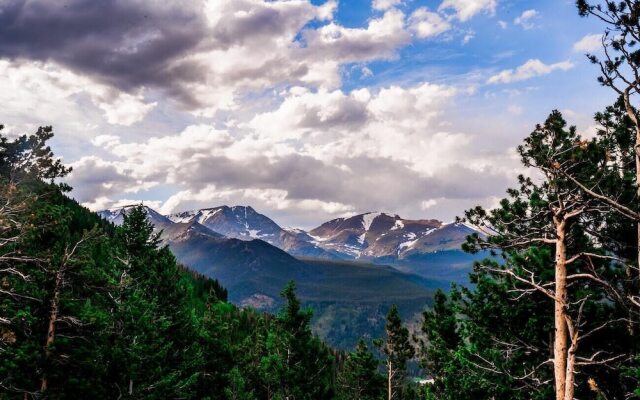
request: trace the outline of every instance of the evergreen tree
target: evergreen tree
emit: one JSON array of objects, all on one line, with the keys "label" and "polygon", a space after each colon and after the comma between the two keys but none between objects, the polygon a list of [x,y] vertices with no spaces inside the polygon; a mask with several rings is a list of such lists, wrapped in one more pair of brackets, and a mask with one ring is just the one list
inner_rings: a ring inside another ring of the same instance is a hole
[{"label": "evergreen tree", "polygon": [[185,308],[186,290],[181,284],[180,271],[175,259],[166,246],[160,246],[160,232],[155,232],[152,224],[148,221],[146,211],[143,206],[136,206],[126,212],[122,226],[117,230],[121,252],[122,271],[118,285],[116,304],[114,334],[114,360],[111,371],[118,393],[131,398],[165,398],[169,396],[182,397],[189,393],[191,387],[197,381],[199,372],[187,367],[198,354],[194,344],[197,340],[195,328],[191,323],[190,312]]},{"label": "evergreen tree", "polygon": [[377,371],[380,363],[369,350],[364,340],[360,339],[354,352],[349,353],[339,373],[337,385],[338,394],[337,398],[341,400],[381,400],[384,396],[384,377]]},{"label": "evergreen tree", "polygon": [[252,390],[248,389],[245,380],[240,372],[238,368],[233,368],[229,374],[229,382],[228,386],[224,389],[226,400],[252,400],[255,398]]},{"label": "evergreen tree", "polygon": [[302,309],[299,301],[295,293],[295,285],[292,280],[281,293],[286,303],[276,319],[276,330],[268,333],[267,340],[268,355],[265,359],[266,365],[272,365],[277,373],[283,398],[288,399],[325,399],[333,396],[331,384],[333,375],[332,366],[332,357],[321,341],[312,335],[310,325],[312,314],[311,309]]},{"label": "evergreen tree", "polygon": [[[62,177],[69,171],[54,156],[45,142],[53,136],[51,128],[41,128],[33,135],[20,137],[12,141],[0,135],[0,196],[4,205],[0,211],[0,283],[0,330],[2,338],[0,342],[0,389],[15,395],[45,395],[50,398],[63,398],[65,391],[72,391],[81,397],[92,393],[99,398],[105,387],[101,378],[103,364],[95,361],[100,360],[109,318],[107,294],[113,271],[111,260],[103,257],[109,250],[109,244],[95,226],[99,220],[61,194],[68,187],[51,183],[54,179]],[[83,371],[85,379],[78,379],[77,371]]]},{"label": "evergreen tree", "polygon": [[402,323],[397,306],[393,304],[387,315],[385,324],[386,340],[383,344],[379,342],[386,357],[387,383],[387,400],[398,400],[403,398],[403,392],[405,384],[406,372],[406,364],[414,355],[415,351],[409,339],[409,334],[408,330]]},{"label": "evergreen tree", "polygon": [[[630,308],[622,293],[628,284],[625,265],[618,262],[625,241],[619,234],[633,227],[621,217],[607,213],[598,201],[586,195],[571,177],[611,191],[623,188],[624,174],[607,172],[607,165],[612,159],[611,128],[606,135],[586,142],[577,136],[574,128],[566,129],[560,114],[554,111],[544,125],[538,126],[519,149],[524,165],[540,170],[543,180],[537,183],[521,176],[519,189],[512,189],[497,209],[490,212],[477,208],[467,213],[472,223],[491,232],[485,237],[471,236],[465,248],[470,251],[486,248],[495,248],[498,259],[490,259],[478,264],[472,278],[474,290],[462,288],[453,291],[448,302],[438,295],[434,310],[426,314],[423,329],[427,338],[423,361],[436,381],[429,390],[435,398],[545,399],[551,396],[552,385],[546,384],[554,377],[556,398],[591,398],[595,386],[602,395],[613,399],[628,396],[635,386],[633,380],[623,376],[637,343],[629,317]],[[618,133],[626,129],[622,124]],[[452,316],[458,321],[450,323]]]}]

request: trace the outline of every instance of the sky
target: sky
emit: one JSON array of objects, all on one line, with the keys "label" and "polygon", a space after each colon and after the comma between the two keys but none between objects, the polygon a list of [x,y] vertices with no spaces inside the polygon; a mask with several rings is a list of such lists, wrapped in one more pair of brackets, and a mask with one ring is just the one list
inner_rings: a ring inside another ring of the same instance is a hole
[{"label": "sky", "polygon": [[579,18],[573,1],[561,0],[269,0],[0,0],[0,123],[6,125],[3,134],[10,136],[34,132],[39,125],[52,125],[55,133],[51,149],[74,169],[66,179],[74,188],[70,195],[93,211],[141,201],[163,213],[224,205],[250,205],[284,226],[311,228],[327,220],[363,212],[380,211],[414,219],[433,218],[449,221],[475,205],[494,207],[522,170],[515,148],[555,108],[584,135],[594,134],[593,114],[616,100],[610,91],[597,85],[597,69],[586,60],[585,53],[597,53],[603,28],[596,20]]}]

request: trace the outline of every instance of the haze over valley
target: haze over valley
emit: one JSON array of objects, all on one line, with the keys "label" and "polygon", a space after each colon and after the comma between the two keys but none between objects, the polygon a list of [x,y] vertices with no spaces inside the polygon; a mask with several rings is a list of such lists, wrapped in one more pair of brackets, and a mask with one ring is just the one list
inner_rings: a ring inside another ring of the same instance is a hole
[{"label": "haze over valley", "polygon": [[[220,206],[165,215],[146,207],[149,220],[162,234],[161,238],[184,265],[219,281],[229,292],[229,300],[240,306],[272,311],[281,306],[280,291],[291,280],[297,282],[299,295],[302,301],[314,309],[314,331],[334,345],[346,348],[354,347],[360,337],[375,337],[382,334],[385,314],[392,304],[400,305],[404,317],[414,319],[431,303],[435,289],[448,289],[452,283],[467,284],[473,262],[485,256],[462,253],[461,246],[468,234],[482,234],[475,229],[461,223],[444,224],[436,220],[407,220],[383,213],[369,213],[328,221],[307,232],[298,228],[283,228],[268,217],[247,206]],[[127,211],[136,206],[131,205],[98,212],[104,219],[115,224],[122,224]]]}]

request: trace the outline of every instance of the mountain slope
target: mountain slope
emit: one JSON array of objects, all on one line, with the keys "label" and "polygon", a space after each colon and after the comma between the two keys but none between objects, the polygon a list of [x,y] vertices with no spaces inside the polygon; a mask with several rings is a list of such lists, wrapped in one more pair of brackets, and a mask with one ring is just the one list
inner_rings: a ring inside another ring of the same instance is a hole
[{"label": "mountain slope", "polygon": [[225,239],[213,238],[193,232],[189,240],[169,243],[171,250],[182,263],[207,276],[214,277],[228,289],[230,301],[241,306],[249,306],[268,311],[275,311],[281,304],[280,291],[290,279],[296,282],[298,295],[303,304],[314,309],[313,329],[316,333],[336,347],[349,348],[355,345],[359,337],[377,337],[383,334],[385,316],[391,304],[398,304],[406,318],[413,317],[432,303],[433,288],[448,286],[444,282],[427,280],[415,275],[406,274],[386,266],[338,261],[297,259],[261,240],[244,241],[237,239]]},{"label": "mountain slope", "polygon": [[[162,234],[161,238],[166,242],[181,240],[185,239],[188,232],[196,232],[211,237],[220,238],[224,238],[224,236],[208,228],[196,221],[184,222],[174,222],[167,217],[144,205],[149,220],[157,230],[161,230]],[[122,224],[124,216],[127,210],[137,205],[129,205],[112,209],[99,211],[98,214],[104,219],[116,225]]]},{"label": "mountain slope", "polygon": [[171,221],[184,223],[191,222],[198,222],[206,227],[227,237],[243,240],[261,239],[295,256],[318,257],[318,258],[335,259],[340,257],[301,237],[282,228],[272,220],[266,216],[257,212],[250,206],[222,206],[218,207],[188,211],[173,214],[168,216]]},{"label": "mountain slope", "polygon": [[[404,273],[387,266],[339,261],[299,259],[260,239],[244,240],[225,237],[213,231],[195,219],[177,219],[176,223],[148,208],[149,219],[163,232],[163,239],[181,263],[198,272],[218,280],[228,291],[229,300],[235,304],[273,311],[281,304],[280,291],[291,279],[296,282],[301,301],[314,309],[314,331],[335,345],[346,348],[354,345],[360,336],[375,337],[382,334],[385,313],[392,303],[400,305],[406,317],[412,316],[420,312],[431,302],[433,288],[447,286],[444,282],[430,281],[414,275]],[[102,216],[117,224],[121,222],[126,208],[101,212]]]},{"label": "mountain slope", "polygon": [[397,215],[393,216],[383,213],[366,213],[347,218],[340,218],[329,221],[310,231],[309,234],[319,246],[337,252],[347,254],[356,259],[373,260],[384,257],[388,260],[394,259],[402,259],[412,254],[448,250],[459,249],[466,237],[477,231],[463,224],[444,224],[439,221],[431,219],[421,220],[410,220],[401,218]]},{"label": "mountain slope", "polygon": [[[479,233],[472,227],[457,223],[446,224],[434,219],[411,220],[383,213],[369,213],[331,220],[308,232],[293,228],[284,229],[272,220],[247,206],[221,207],[182,212],[167,216],[162,215],[148,208],[149,217],[154,224],[164,230],[164,240],[176,241],[189,229],[211,236],[232,238],[249,241],[259,238],[296,257],[315,258],[329,260],[357,260],[389,265],[409,273],[414,273],[430,279],[447,280],[464,284],[473,262],[486,254],[470,255],[461,251],[461,245],[469,234]],[[121,220],[120,210],[116,209],[101,213],[105,218],[116,222]]]}]

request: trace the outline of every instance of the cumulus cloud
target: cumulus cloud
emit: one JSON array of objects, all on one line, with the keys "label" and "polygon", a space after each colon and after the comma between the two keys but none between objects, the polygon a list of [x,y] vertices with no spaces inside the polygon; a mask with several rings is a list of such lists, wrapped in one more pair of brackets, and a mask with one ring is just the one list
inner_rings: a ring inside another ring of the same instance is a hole
[{"label": "cumulus cloud", "polygon": [[[146,114],[155,107],[156,103],[146,102],[141,93],[129,94],[114,90],[108,86],[97,82],[85,76],[74,73],[57,65],[38,61],[6,60],[0,60],[0,99],[7,114],[16,116],[27,113],[33,118],[31,110],[35,107],[40,117],[47,118],[51,121],[57,120],[62,112],[72,112],[78,101],[83,95],[88,97],[93,105],[102,111],[104,117],[108,123],[128,126],[143,119]],[[71,118],[77,121],[84,119],[76,115]]]},{"label": "cumulus cloud", "polygon": [[468,20],[477,14],[483,12],[494,16],[497,4],[497,0],[444,0],[440,5],[438,9],[439,11],[453,10],[456,18],[463,22]]},{"label": "cumulus cloud", "polygon": [[[110,123],[129,125],[140,121],[157,103],[144,100],[151,91],[160,92],[194,115],[211,118],[222,112],[237,110],[246,96],[274,88],[298,85],[331,89],[341,87],[343,65],[393,59],[401,48],[412,42],[412,35],[421,39],[436,36],[451,29],[451,23],[437,13],[420,7],[408,16],[395,7],[401,4],[401,0],[374,0],[372,7],[384,13],[370,19],[365,27],[346,27],[334,20],[338,1],[330,0],[316,6],[309,0],[196,0],[187,7],[179,0],[168,0],[163,2],[74,0],[63,3],[40,0],[7,0],[0,15],[0,58],[41,63],[63,69],[102,88],[91,97]],[[457,19],[464,21],[481,12],[494,13],[496,0],[445,0],[438,10],[445,12],[451,10]]]},{"label": "cumulus cloud", "polygon": [[527,30],[532,29],[536,26],[534,21],[539,18],[539,12],[534,9],[530,9],[522,12],[520,16],[519,16],[514,19],[514,25],[520,25],[523,29]]},{"label": "cumulus cloud", "polygon": [[25,58],[42,61],[50,60],[79,72],[98,78],[104,82],[124,90],[152,85],[165,87],[186,98],[190,97],[188,92],[182,90],[181,84],[202,77],[202,67],[182,58],[201,42],[204,35],[204,23],[192,9],[181,7],[178,1],[168,1],[148,3],[143,1],[105,1],[75,0],[64,2],[9,0],[3,3],[3,11],[0,16],[0,56],[8,58]]},{"label": "cumulus cloud", "polygon": [[108,101],[98,101],[97,106],[104,112],[107,122],[111,124],[119,124],[129,126],[143,119],[145,115],[157,105],[157,102],[148,103],[144,103],[144,98],[140,95],[135,96],[125,93],[119,93],[112,96],[107,96]]},{"label": "cumulus cloud", "polygon": [[421,38],[426,38],[439,35],[451,29],[451,24],[438,14],[430,11],[426,7],[422,7],[415,10],[411,15],[408,21],[411,31]]},{"label": "cumulus cloud", "polygon": [[315,30],[305,30],[304,39],[307,46],[302,52],[310,59],[318,61],[321,59],[344,63],[348,62],[369,61],[381,58],[391,58],[397,48],[408,43],[411,39],[405,29],[405,15],[401,11],[393,9],[385,12],[382,17],[370,20],[366,28],[347,28],[332,22]]},{"label": "cumulus cloud", "polygon": [[580,52],[591,53],[600,50],[602,47],[602,34],[590,34],[585,36],[573,45],[573,50],[576,52]]},{"label": "cumulus cloud", "polygon": [[373,9],[378,10],[386,10],[399,5],[402,4],[402,0],[373,0],[372,7]]},{"label": "cumulus cloud", "polygon": [[[310,222],[367,209],[380,209],[398,212],[421,209],[421,200],[412,205],[409,199],[471,199],[488,197],[505,184],[505,173],[472,156],[475,139],[462,133],[442,131],[442,113],[457,92],[453,87],[423,83],[409,87],[389,86],[378,90],[362,89],[346,92],[339,90],[292,88],[285,94],[283,102],[274,110],[260,113],[247,123],[238,125],[230,130],[220,130],[207,125],[193,125],[177,134],[134,142],[125,142],[108,135],[95,137],[94,142],[107,152],[110,159],[86,158],[75,164],[78,171],[98,171],[98,175],[75,173],[70,177],[72,185],[81,189],[73,195],[93,207],[125,193],[138,193],[154,186],[170,185],[177,190],[161,207],[165,212],[223,204],[249,204],[274,213],[286,213],[288,221]],[[96,181],[95,176],[105,177]]]},{"label": "cumulus cloud", "polygon": [[288,198],[288,191],[278,189],[258,189],[254,188],[236,189],[221,189],[212,184],[196,191],[188,190],[178,192],[170,197],[159,209],[161,213],[170,213],[180,210],[220,204],[249,204],[260,210],[270,209],[274,212],[283,211],[294,214],[298,213],[303,214],[311,212],[320,212],[334,217],[351,214],[356,211],[355,207],[337,202],[327,202],[315,199],[292,200]]},{"label": "cumulus cloud", "polygon": [[[392,7],[397,1],[385,0],[376,5],[386,11],[382,17],[372,19],[366,28],[345,28],[332,20],[338,3],[332,0],[316,6],[307,0],[286,1],[238,0],[200,0],[188,7],[176,0],[160,2],[75,0],[63,3],[40,0],[8,0],[0,17],[0,57],[8,59],[24,59],[56,64],[124,94],[112,101],[99,103],[108,121],[129,124],[138,121],[138,116],[152,108],[153,104],[140,104],[145,90],[158,89],[195,115],[211,117],[219,110],[232,110],[238,108],[238,99],[246,93],[288,84],[306,84],[319,86],[338,87],[341,81],[340,68],[342,64],[392,58],[397,49],[409,43],[411,39],[405,28],[405,15]],[[102,97],[116,97],[106,93]]]},{"label": "cumulus cloud", "polygon": [[546,64],[538,59],[531,59],[515,69],[510,69],[504,70],[495,75],[491,76],[488,80],[489,84],[509,83],[527,80],[536,77],[549,74],[552,72],[557,70],[566,71],[573,68],[574,64],[569,61],[565,61],[552,64]]},{"label": "cumulus cloud", "polygon": [[[90,203],[94,202],[103,203],[111,194],[134,193],[140,190],[146,184],[134,178],[124,166],[104,160],[96,156],[85,156],[70,165],[73,169],[71,173],[68,177],[68,181],[74,186],[74,197],[81,202],[86,203]],[[99,201],[96,199],[103,199]]]}]

